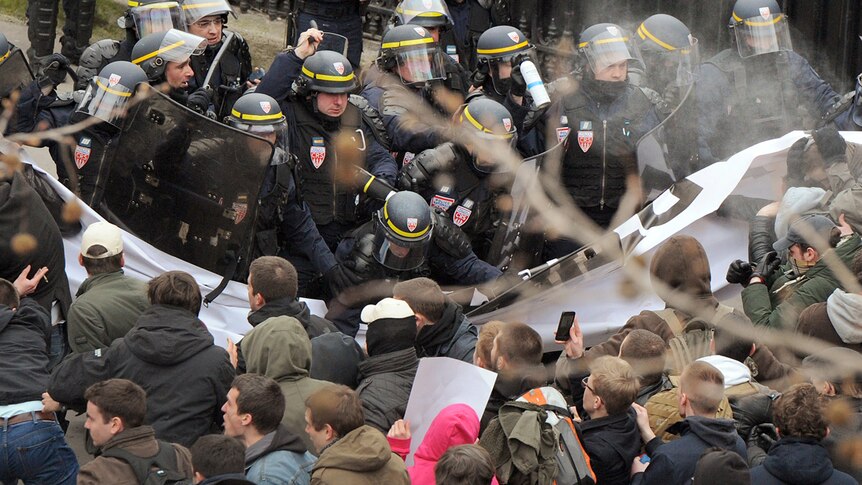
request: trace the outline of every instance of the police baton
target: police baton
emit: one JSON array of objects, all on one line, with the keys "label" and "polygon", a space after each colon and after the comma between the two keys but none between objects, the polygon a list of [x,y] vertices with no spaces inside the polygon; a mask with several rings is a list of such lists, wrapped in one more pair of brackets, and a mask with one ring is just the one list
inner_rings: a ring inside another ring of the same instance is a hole
[{"label": "police baton", "polygon": [[220,62],[220,60],[230,47],[230,45],[235,37],[233,32],[225,30],[225,37],[221,47],[213,59],[212,63],[201,87],[206,89],[210,89],[211,80],[216,68]]}]

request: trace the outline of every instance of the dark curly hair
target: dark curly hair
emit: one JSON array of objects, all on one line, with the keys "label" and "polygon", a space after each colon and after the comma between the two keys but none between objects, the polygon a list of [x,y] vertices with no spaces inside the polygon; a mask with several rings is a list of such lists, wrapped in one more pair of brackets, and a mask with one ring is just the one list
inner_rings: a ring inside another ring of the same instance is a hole
[{"label": "dark curly hair", "polygon": [[820,440],[826,437],[828,424],[825,415],[825,403],[824,399],[813,385],[809,383],[795,384],[777,400],[774,409],[774,424],[779,430],[780,435],[786,437],[809,438]]}]

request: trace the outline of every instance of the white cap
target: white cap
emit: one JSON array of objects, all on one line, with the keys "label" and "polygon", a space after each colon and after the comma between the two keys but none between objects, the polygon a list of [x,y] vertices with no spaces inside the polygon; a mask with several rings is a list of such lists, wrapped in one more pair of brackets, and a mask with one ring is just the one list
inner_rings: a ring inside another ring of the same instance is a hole
[{"label": "white cap", "polygon": [[[123,250],[122,231],[116,226],[107,222],[102,221],[91,224],[87,227],[82,237],[81,254],[85,257],[93,259],[102,259],[120,254]],[[96,256],[91,256],[87,254],[88,250],[94,245],[100,245],[107,249],[106,253]]]},{"label": "white cap", "polygon": [[361,312],[361,320],[365,323],[371,323],[379,319],[397,319],[414,316],[414,312],[405,301],[392,298],[385,298],[375,305],[366,305]]}]

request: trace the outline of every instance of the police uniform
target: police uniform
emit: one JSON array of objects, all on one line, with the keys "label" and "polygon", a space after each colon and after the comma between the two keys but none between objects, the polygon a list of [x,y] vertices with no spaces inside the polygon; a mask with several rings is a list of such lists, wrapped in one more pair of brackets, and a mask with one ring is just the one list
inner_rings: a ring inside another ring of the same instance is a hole
[{"label": "police uniform", "polygon": [[363,34],[362,27],[364,6],[368,3],[358,0],[296,0],[296,7],[297,11],[295,37],[289,40],[291,45],[296,45],[299,34],[311,28],[311,21],[314,20],[320,30],[340,34],[348,39],[348,48],[347,57],[352,66],[360,66],[363,46]]},{"label": "police uniform", "polygon": [[[62,0],[63,8],[65,15],[65,22],[61,39],[61,53],[75,63],[88,45],[92,33],[95,14],[96,0]],[[48,56],[54,52],[55,31],[57,22],[59,0],[28,0],[27,16],[28,20],[28,37],[31,47],[28,53],[31,61],[35,63],[39,58]]]}]

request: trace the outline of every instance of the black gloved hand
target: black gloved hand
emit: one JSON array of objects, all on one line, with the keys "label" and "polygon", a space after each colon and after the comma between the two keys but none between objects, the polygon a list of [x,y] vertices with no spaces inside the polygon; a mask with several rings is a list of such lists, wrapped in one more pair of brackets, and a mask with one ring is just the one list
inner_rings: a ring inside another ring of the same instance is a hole
[{"label": "black gloved hand", "polygon": [[479,62],[476,68],[471,75],[471,83],[473,87],[479,88],[483,86],[486,82],[489,71],[489,66],[487,62]]},{"label": "black gloved hand", "polygon": [[771,251],[763,256],[753,272],[752,276],[759,276],[766,279],[780,267],[780,261],[775,251]]},{"label": "black gloved hand", "polygon": [[846,142],[834,125],[830,124],[812,132],[812,136],[819,151],[826,165],[829,166],[833,164],[844,160],[846,147]]},{"label": "black gloved hand", "polygon": [[349,287],[357,285],[363,282],[362,278],[344,264],[338,263],[327,271],[324,275],[324,281],[328,286],[332,296],[336,296]]},{"label": "black gloved hand", "polygon": [[779,395],[776,391],[768,394],[758,392],[754,394],[743,397],[736,401],[733,407],[733,413],[738,433],[742,437],[748,438],[751,434],[752,430],[761,424],[770,423],[772,420],[772,405]]},{"label": "black gloved hand", "polygon": [[771,447],[778,441],[779,437],[774,424],[770,423],[764,423],[756,426],[752,429],[748,437],[747,443],[748,447],[756,446],[768,452]]},{"label": "black gloved hand", "polygon": [[205,88],[200,88],[188,95],[187,107],[198,113],[206,116],[209,109],[210,101],[210,96]]},{"label": "black gloved hand", "polygon": [[521,97],[525,95],[527,87],[526,82],[521,71],[521,64],[519,63],[512,67],[510,78],[511,82],[509,92],[512,96]]},{"label": "black gloved hand", "polygon": [[733,284],[740,284],[745,288],[753,275],[754,271],[750,263],[737,259],[730,264],[727,271],[726,278],[727,282]]},{"label": "black gloved hand", "polygon": [[50,84],[56,87],[65,81],[70,63],[69,59],[60,53],[55,53],[39,59],[40,66],[39,71],[39,86],[44,87]]}]

